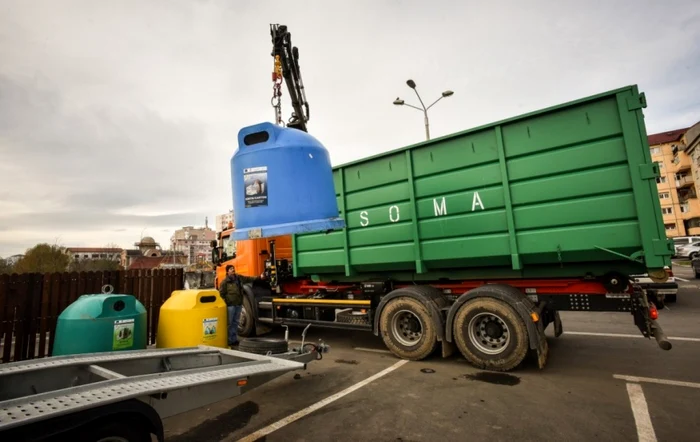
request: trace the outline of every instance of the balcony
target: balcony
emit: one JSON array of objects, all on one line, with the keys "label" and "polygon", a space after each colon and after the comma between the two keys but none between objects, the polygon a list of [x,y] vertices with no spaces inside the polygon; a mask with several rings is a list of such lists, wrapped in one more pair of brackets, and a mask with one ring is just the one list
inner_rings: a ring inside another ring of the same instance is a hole
[{"label": "balcony", "polygon": [[675,181],[676,188],[684,188],[692,186],[695,183],[691,174],[683,176],[679,179],[677,178]]},{"label": "balcony", "polygon": [[692,169],[691,168],[691,160],[689,156],[683,153],[679,152],[673,157],[671,169],[674,172],[678,172]]},{"label": "balcony", "polygon": [[[682,188],[680,188],[677,193],[678,193],[678,198],[680,203],[684,203],[691,199],[697,199],[697,193],[694,185],[693,185]],[[693,184],[695,183],[690,183]]]},{"label": "balcony", "polygon": [[683,220],[687,220],[692,218],[696,218],[700,217],[700,200],[693,198],[695,199],[690,199],[684,202],[679,205],[680,216]]}]

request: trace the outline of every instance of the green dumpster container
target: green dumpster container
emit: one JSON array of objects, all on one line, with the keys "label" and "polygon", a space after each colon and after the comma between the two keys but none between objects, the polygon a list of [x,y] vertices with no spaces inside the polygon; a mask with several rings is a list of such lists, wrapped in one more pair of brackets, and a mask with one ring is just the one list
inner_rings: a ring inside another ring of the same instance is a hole
[{"label": "green dumpster container", "polygon": [[97,294],[83,295],[65,309],[58,318],[53,352],[53,356],[87,353],[145,349],[147,345],[147,315],[145,307],[133,295],[121,294],[103,293]]}]

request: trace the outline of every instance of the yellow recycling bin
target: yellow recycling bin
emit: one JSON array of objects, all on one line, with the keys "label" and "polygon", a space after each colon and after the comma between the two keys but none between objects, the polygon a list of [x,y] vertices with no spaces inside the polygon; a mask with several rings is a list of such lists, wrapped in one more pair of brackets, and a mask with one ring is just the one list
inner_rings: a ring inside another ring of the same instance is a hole
[{"label": "yellow recycling bin", "polygon": [[205,290],[192,289],[174,291],[169,298],[162,306],[160,310],[157,332],[156,347],[161,348],[171,348],[204,345],[219,347],[228,347],[227,330],[227,308],[218,291],[211,289]]}]

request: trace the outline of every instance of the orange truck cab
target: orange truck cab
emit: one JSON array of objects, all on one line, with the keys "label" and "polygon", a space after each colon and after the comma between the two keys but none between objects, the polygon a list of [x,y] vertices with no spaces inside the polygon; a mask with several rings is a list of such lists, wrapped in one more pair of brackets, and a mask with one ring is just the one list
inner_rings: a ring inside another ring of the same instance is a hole
[{"label": "orange truck cab", "polygon": [[269,266],[271,257],[270,242],[274,241],[276,261],[285,260],[292,261],[292,239],[290,235],[268,238],[235,241],[231,236],[235,228],[229,228],[219,233],[219,242],[212,241],[212,260],[216,267],[215,285],[218,290],[219,284],[226,276],[226,269],[227,265],[233,265],[237,273],[244,276],[255,277],[265,273]]}]

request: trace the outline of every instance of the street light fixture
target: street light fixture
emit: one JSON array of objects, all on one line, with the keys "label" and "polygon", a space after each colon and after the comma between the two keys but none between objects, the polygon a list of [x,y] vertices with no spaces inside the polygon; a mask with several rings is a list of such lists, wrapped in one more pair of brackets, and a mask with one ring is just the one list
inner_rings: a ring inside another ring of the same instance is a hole
[{"label": "street light fixture", "polygon": [[426,135],[426,140],[430,140],[429,127],[429,121],[427,111],[434,105],[443,98],[448,97],[454,94],[454,92],[450,90],[444,91],[438,99],[426,108],[417,90],[415,82],[411,79],[405,81],[409,87],[414,90],[421,104],[422,108],[408,104],[403,100],[398,97],[394,100],[393,104],[399,106],[407,106],[418,110],[424,112],[424,119]]}]

